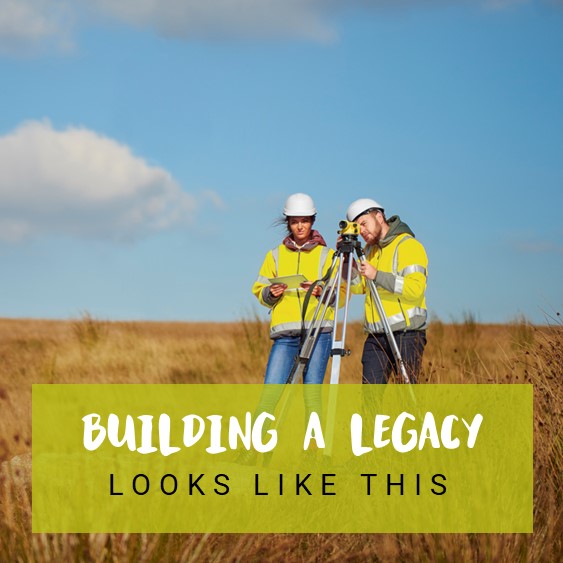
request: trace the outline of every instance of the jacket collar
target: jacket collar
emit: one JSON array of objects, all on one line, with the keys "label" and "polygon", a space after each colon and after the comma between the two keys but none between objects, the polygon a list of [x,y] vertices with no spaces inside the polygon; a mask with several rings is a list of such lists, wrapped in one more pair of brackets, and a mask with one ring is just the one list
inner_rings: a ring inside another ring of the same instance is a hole
[{"label": "jacket collar", "polygon": [[285,247],[292,251],[296,251],[300,250],[308,251],[314,248],[319,245],[323,246],[327,246],[325,241],[321,234],[316,230],[312,230],[310,237],[300,248],[294,240],[292,234],[285,237],[282,243]]}]

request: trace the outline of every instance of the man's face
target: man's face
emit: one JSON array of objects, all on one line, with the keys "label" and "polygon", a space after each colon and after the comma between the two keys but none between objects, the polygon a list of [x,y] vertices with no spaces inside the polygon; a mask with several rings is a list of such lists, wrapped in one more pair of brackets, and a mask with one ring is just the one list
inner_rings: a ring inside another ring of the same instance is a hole
[{"label": "man's face", "polygon": [[360,233],[365,242],[369,245],[373,245],[378,243],[381,237],[382,231],[382,226],[379,220],[380,212],[376,211],[377,212],[371,212],[358,218],[357,222],[360,228]]}]

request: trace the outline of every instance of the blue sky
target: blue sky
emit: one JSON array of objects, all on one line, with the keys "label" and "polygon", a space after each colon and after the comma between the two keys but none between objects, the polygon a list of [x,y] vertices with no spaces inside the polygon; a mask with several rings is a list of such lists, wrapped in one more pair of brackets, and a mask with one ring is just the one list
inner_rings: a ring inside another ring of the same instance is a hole
[{"label": "blue sky", "polygon": [[[469,310],[482,322],[507,322],[521,314],[538,323],[562,308],[563,231],[563,2],[492,0],[458,2],[330,0],[151,1],[0,0],[0,72],[2,79],[0,114],[0,252],[2,317],[69,318],[86,310],[100,319],[235,320],[260,309],[249,290],[267,250],[280,242],[283,230],[272,226],[289,194],[304,191],[314,198],[319,212],[317,226],[330,244],[335,244],[337,225],[352,199],[372,196],[409,224],[428,251],[429,263],[428,307],[443,321],[458,320]],[[353,315],[361,317],[361,298],[354,298]]]}]

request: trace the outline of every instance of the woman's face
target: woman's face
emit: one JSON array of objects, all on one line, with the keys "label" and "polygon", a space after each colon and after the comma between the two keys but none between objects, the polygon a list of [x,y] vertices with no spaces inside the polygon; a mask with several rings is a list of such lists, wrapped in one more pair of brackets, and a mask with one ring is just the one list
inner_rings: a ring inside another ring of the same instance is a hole
[{"label": "woman's face", "polygon": [[313,222],[311,217],[290,217],[288,221],[290,230],[296,243],[300,245],[304,244],[310,237]]}]

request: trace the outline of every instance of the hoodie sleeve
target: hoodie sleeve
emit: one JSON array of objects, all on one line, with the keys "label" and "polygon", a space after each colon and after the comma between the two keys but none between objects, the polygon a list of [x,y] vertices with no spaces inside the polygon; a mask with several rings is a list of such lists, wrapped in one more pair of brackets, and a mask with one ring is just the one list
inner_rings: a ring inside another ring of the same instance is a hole
[{"label": "hoodie sleeve", "polygon": [[269,289],[271,284],[268,278],[277,277],[277,270],[276,265],[272,251],[269,251],[261,267],[257,278],[252,287],[252,292],[261,304],[269,308],[273,307],[281,298],[281,296],[276,298],[271,295]]},{"label": "hoodie sleeve", "polygon": [[415,301],[421,298],[425,294],[428,263],[427,255],[422,244],[413,238],[409,238],[399,244],[396,250],[397,254],[396,271],[392,272],[385,272],[378,270],[375,280],[377,285],[395,294],[401,295],[406,299],[410,301]]}]

